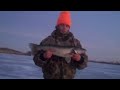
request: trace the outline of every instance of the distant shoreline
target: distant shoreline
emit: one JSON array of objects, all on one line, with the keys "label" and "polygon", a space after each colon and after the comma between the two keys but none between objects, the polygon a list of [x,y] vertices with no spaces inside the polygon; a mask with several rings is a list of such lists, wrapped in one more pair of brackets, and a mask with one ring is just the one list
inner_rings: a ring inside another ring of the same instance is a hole
[{"label": "distant shoreline", "polygon": [[9,54],[24,55],[31,56],[31,52],[29,51],[25,53],[23,52],[18,51],[13,49],[7,48],[0,48],[0,53]]},{"label": "distant shoreline", "polygon": [[120,63],[114,62],[109,62],[101,61],[97,61],[89,60],[89,62],[97,63],[110,64],[116,65],[120,65]]}]

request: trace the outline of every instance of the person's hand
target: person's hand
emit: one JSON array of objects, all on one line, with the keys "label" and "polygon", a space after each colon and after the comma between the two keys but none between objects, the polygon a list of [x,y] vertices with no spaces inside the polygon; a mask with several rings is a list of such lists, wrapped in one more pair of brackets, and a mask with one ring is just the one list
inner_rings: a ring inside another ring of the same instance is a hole
[{"label": "person's hand", "polygon": [[72,56],[72,60],[79,61],[80,61],[81,57],[79,54],[73,54]]},{"label": "person's hand", "polygon": [[49,59],[51,58],[52,54],[53,54],[51,50],[46,50],[46,52],[44,54],[44,58]]}]

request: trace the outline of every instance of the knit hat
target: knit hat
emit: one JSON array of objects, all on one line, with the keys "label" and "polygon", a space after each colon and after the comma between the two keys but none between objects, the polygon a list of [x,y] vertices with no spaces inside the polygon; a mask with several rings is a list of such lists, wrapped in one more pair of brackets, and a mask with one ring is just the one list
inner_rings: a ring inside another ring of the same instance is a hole
[{"label": "knit hat", "polygon": [[62,11],[59,16],[57,21],[57,25],[62,24],[66,24],[70,26],[71,26],[71,19],[70,12],[68,11]]}]

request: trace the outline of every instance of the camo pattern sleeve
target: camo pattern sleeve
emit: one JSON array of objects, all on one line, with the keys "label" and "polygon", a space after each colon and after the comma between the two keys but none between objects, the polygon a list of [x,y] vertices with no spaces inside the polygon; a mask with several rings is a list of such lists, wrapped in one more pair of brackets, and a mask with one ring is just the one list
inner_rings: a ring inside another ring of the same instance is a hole
[{"label": "camo pattern sleeve", "polygon": [[[82,60],[78,61],[71,60],[71,64],[78,69],[83,69],[87,67],[88,60],[88,56],[85,52],[84,54],[81,54],[81,59]],[[76,46],[80,47],[81,49],[82,47],[82,46],[79,40],[75,39]]]},{"label": "camo pattern sleeve", "polygon": [[46,37],[48,38],[43,39],[40,43],[40,45],[56,45],[55,39],[51,36]]},{"label": "camo pattern sleeve", "polygon": [[36,65],[40,67],[42,67],[45,62],[45,58],[44,60],[43,55],[44,52],[43,51],[39,51],[34,55],[33,60],[35,64]]},{"label": "camo pattern sleeve", "polygon": [[[43,56],[43,55],[45,51],[41,50],[40,51],[36,51],[38,52],[34,55],[33,60],[35,64],[36,65],[40,67],[42,67],[45,62],[46,64],[47,59],[46,61],[44,57]],[[53,41],[51,37],[49,35],[48,37],[42,40],[40,44],[41,45],[50,45],[51,43],[51,41]]]}]

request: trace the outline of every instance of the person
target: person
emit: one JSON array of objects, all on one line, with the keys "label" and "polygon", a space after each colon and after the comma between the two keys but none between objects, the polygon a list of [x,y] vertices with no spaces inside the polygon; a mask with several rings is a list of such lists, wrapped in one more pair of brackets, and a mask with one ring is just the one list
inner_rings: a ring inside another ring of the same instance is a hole
[{"label": "person", "polygon": [[[81,70],[82,70],[87,67],[88,57],[89,56],[85,53],[80,54],[74,53],[70,59],[70,62],[67,62],[65,59],[65,58],[54,55],[53,54],[51,50],[47,50],[45,51],[41,50],[39,51],[35,54],[33,58],[35,65],[36,65],[42,68],[43,75],[44,79],[74,79],[76,71],[76,69]],[[59,46],[70,47],[68,46],[73,47],[77,47],[82,48],[82,46],[79,40],[75,38],[73,34],[72,33],[71,31],[70,33],[71,24],[71,20],[70,11],[61,11],[61,12],[58,18],[56,26],[55,25],[55,30],[47,37],[40,42],[40,45],[48,45]]]}]

